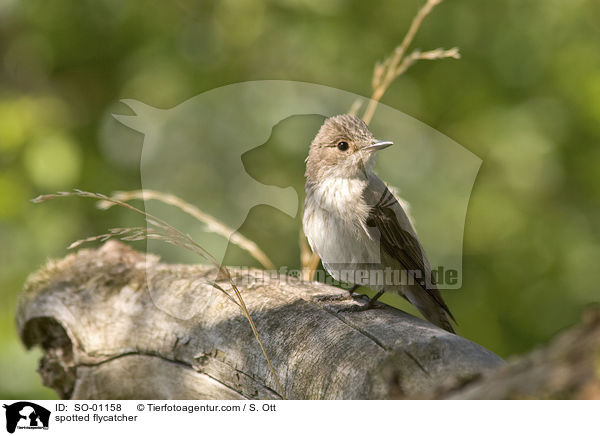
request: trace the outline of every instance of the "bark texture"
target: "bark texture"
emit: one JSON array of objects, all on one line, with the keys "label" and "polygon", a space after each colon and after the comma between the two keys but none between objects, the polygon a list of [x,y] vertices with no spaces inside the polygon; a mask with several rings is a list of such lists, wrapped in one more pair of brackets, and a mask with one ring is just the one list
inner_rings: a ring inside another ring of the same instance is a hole
[{"label": "bark texture", "polygon": [[496,370],[488,373],[468,383],[458,384],[437,395],[436,398],[457,399],[593,399],[600,400],[600,308],[594,306],[586,312],[580,324],[565,331],[555,337],[549,345],[537,349],[523,356],[512,359]]},{"label": "bark texture", "polygon": [[[172,265],[160,263],[158,258],[140,253],[119,242],[110,241],[100,248],[82,250],[61,260],[51,262],[30,277],[21,296],[17,312],[18,331],[26,347],[40,345],[45,351],[39,370],[44,384],[55,389],[62,398],[84,399],[279,399],[281,395],[250,327],[240,310],[214,284],[228,290],[230,284],[215,277],[215,269],[204,266]],[[278,278],[265,279],[259,270],[232,271],[233,275],[265,345],[288,399],[366,399],[439,397],[457,395],[455,391],[440,392],[441,387],[465,383],[500,366],[503,361],[491,352],[472,342],[442,330],[425,321],[383,304],[376,309],[363,312],[337,312],[356,303],[344,290],[314,282],[308,283]],[[482,396],[474,383],[464,395],[471,398]]]}]

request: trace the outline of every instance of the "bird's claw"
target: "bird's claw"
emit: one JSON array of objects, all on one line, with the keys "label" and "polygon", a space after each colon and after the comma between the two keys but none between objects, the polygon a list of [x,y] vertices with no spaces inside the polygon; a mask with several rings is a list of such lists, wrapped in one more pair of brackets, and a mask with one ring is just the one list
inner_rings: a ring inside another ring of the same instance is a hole
[{"label": "bird's claw", "polygon": [[337,313],[346,312],[361,312],[373,309],[377,309],[378,307],[375,300],[368,300],[370,301],[363,305],[360,305],[356,304],[348,307],[344,307],[344,308],[338,310]]},{"label": "bird's claw", "polygon": [[347,289],[350,295],[350,296],[354,296],[354,292],[359,288],[360,288],[360,285],[353,285],[351,288]]}]

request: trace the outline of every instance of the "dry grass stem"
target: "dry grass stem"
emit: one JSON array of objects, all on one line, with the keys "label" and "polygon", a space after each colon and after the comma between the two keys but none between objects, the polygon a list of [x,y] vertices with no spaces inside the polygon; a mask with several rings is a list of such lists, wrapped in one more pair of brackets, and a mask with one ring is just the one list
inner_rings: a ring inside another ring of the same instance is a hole
[{"label": "dry grass stem", "polygon": [[314,279],[314,275],[319,264],[320,259],[318,255],[312,251],[308,243],[305,235],[301,227],[300,229],[299,236],[299,241],[301,258],[302,276],[302,280],[308,281],[312,281]]},{"label": "dry grass stem", "polygon": [[361,98],[357,98],[352,104],[349,110],[348,109],[348,114],[356,116],[358,113],[358,112],[362,106],[363,102],[363,99]]},{"label": "dry grass stem", "polygon": [[[406,55],[408,49],[424,20],[431,12],[434,7],[444,0],[428,0],[425,4],[417,13],[413,19],[409,28],[400,45],[395,48],[394,52],[382,62],[376,63],[372,79],[372,86],[373,92],[362,118],[368,125],[371,121],[379,102],[393,81],[419,60],[431,60],[449,58],[460,59],[459,48],[445,49],[437,49],[423,52],[418,50]],[[319,263],[319,258],[316,253],[312,253],[301,231],[300,242],[302,274],[304,280],[313,280]],[[361,99],[356,99],[347,113],[355,115],[362,104]]]},{"label": "dry grass stem", "polygon": [[401,63],[396,69],[395,78],[402,74],[411,66],[418,60],[434,60],[439,59],[450,58],[459,59],[460,57],[459,49],[456,47],[447,50],[439,48],[434,50],[423,52],[416,50],[409,55],[405,57]]},{"label": "dry grass stem", "polygon": [[[216,219],[212,216],[202,211],[197,207],[185,201],[174,195],[164,193],[152,190],[136,190],[132,191],[117,191],[112,194],[111,198],[125,202],[138,199],[149,200],[156,200],[178,208],[206,225],[206,230],[220,235],[226,238],[232,243],[245,250],[261,264],[266,269],[272,270],[276,268],[273,263],[264,252],[259,248],[257,244]],[[107,209],[115,204],[105,200],[98,202],[98,207],[102,209]]]},{"label": "dry grass stem", "polygon": [[210,284],[221,291],[233,302],[240,307],[243,314],[248,321],[271,371],[281,396],[285,400],[285,395],[282,387],[251,316],[239,291],[228,269],[220,264],[213,256],[189,236],[184,234],[163,220],[145,212],[123,201],[109,197],[105,195],[78,190],[70,192],[60,192],[56,194],[41,195],[32,200],[35,204],[62,197],[76,197],[91,198],[106,203],[121,206],[144,216],[148,225],[148,228],[137,227],[112,229],[106,234],[91,237],[72,243],[70,248],[76,247],[86,242],[97,241],[103,241],[115,237],[127,241],[133,241],[149,239],[158,239],[176,246],[187,249],[209,261],[218,269],[219,275],[228,281],[235,295],[235,300],[231,294],[215,283]]},{"label": "dry grass stem", "polygon": [[413,19],[409,28],[401,44],[395,48],[394,52],[382,62],[375,65],[372,81],[372,86],[373,92],[371,98],[363,116],[364,121],[369,124],[373,117],[377,105],[393,81],[417,61],[421,59],[434,59],[453,58],[458,59],[460,56],[457,48],[446,50],[440,49],[424,52],[416,51],[407,56],[405,56],[410,45],[424,20],[430,13],[434,7],[444,0],[428,0],[422,8],[421,8]]}]

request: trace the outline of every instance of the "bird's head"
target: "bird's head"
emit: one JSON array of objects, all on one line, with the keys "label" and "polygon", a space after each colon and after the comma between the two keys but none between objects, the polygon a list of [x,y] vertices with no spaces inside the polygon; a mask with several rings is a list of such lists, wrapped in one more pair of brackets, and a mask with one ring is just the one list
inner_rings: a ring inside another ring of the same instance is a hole
[{"label": "bird's head", "polygon": [[354,115],[339,115],[326,119],[311,144],[308,157],[306,161],[306,177],[309,182],[316,183],[330,177],[346,177],[350,178],[362,175],[366,176],[373,168],[375,152],[390,146],[393,142],[376,140],[364,121]]}]

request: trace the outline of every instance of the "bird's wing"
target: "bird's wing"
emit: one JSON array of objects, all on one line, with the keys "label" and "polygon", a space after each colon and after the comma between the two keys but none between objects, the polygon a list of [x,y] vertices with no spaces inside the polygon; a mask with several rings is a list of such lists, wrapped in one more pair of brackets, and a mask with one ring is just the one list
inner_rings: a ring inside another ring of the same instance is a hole
[{"label": "bird's wing", "polygon": [[369,179],[369,183],[364,193],[365,201],[371,206],[366,222],[366,230],[371,238],[379,239],[382,251],[400,263],[405,270],[420,272],[420,278],[416,278],[417,283],[454,319],[438,290],[423,248],[417,238],[416,233],[406,213],[396,198],[382,181],[376,176],[372,175]]}]

